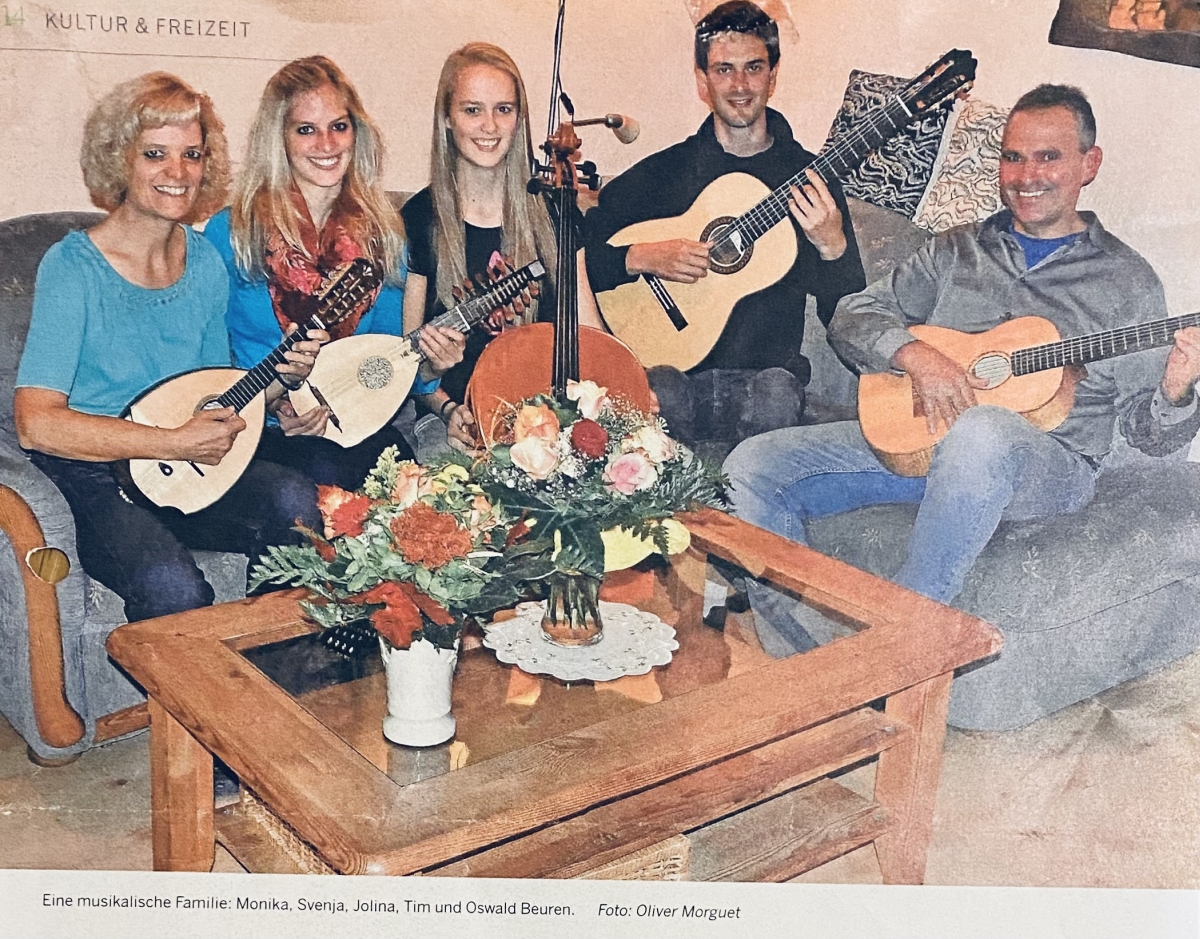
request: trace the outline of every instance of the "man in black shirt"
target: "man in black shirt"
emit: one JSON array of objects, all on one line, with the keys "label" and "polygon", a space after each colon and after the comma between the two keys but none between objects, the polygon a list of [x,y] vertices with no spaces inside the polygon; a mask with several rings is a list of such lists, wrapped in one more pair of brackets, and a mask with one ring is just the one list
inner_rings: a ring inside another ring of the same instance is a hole
[{"label": "man in black shirt", "polygon": [[[775,86],[779,56],[778,26],[749,0],[731,0],[717,7],[697,25],[695,51],[697,91],[713,112],[693,137],[647,158],[610,182],[601,192],[598,207],[587,215],[587,266],[593,289],[600,293],[649,273],[667,281],[691,283],[709,274],[709,244],[684,238],[615,248],[606,242],[618,231],[638,221],[682,215],[706,186],[727,173],[747,173],[774,190],[814,159],[795,139],[785,118],[766,106]],[[795,262],[780,282],[738,301],[719,341],[706,358],[686,374],[665,365],[649,369],[650,379],[672,434],[693,447],[706,441],[723,450],[747,437],[799,423],[810,366],[801,352],[806,295],[815,296],[818,316],[827,324],[840,297],[865,288],[865,279],[843,195],[811,172],[802,190],[794,187],[790,210],[799,248]]]}]

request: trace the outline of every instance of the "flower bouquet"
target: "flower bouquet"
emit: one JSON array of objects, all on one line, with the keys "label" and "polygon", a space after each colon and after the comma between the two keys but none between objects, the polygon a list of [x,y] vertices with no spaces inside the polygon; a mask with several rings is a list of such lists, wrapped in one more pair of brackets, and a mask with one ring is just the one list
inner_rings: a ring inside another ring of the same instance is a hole
[{"label": "flower bouquet", "polygon": [[641,412],[593,382],[569,382],[565,402],[543,394],[517,403],[502,415],[481,458],[471,466],[471,476],[493,506],[501,507],[513,523],[507,535],[502,578],[484,588],[492,597],[516,583],[530,588],[549,601],[542,631],[552,640],[568,645],[595,642],[600,636],[598,590],[605,571],[631,566],[654,550],[667,555],[687,546],[687,530],[671,519],[674,513],[699,505],[723,505],[724,479],[668,436],[661,418]]},{"label": "flower bouquet", "polygon": [[252,569],[250,588],[266,583],[305,587],[320,600],[301,602],[311,620],[329,630],[355,625],[370,628],[396,649],[408,649],[414,640],[423,639],[440,648],[451,649],[460,636],[462,615],[478,611],[475,602],[496,573],[488,569],[501,558],[504,536],[503,518],[461,465],[452,463],[433,469],[398,460],[395,446],[384,451],[357,494],[332,486],[318,486],[323,533],[302,529],[310,543],[298,546],[272,546]]},{"label": "flower bouquet", "polygon": [[268,582],[306,587],[315,599],[300,602],[306,614],[324,629],[327,643],[346,652],[377,635],[388,675],[388,716],[384,721],[384,735],[398,743],[423,746],[441,742],[454,734],[455,723],[450,711],[450,691],[464,615],[481,611],[478,603],[503,560],[504,515],[495,509],[463,467],[452,462],[434,470],[396,459],[396,447],[385,450],[357,494],[335,487],[318,487],[324,532],[303,529],[308,545],[271,547],[252,569],[251,588]]}]

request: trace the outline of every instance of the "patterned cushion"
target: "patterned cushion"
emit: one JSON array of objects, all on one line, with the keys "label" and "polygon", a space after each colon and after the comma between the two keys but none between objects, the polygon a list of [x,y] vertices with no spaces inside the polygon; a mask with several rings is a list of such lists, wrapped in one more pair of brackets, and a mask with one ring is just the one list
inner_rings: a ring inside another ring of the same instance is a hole
[{"label": "patterned cushion", "polygon": [[959,225],[984,219],[1001,208],[998,173],[1001,138],[1007,112],[989,103],[971,98],[957,109],[957,117],[935,174],[913,219],[915,224],[933,233],[939,233]]},{"label": "patterned cushion", "polygon": [[[848,195],[900,213],[909,218],[914,216],[928,185],[939,150],[948,115],[947,108],[938,108],[912,123],[874,152],[843,181],[844,192]],[[910,79],[855,70],[850,75],[843,103],[831,127],[825,146],[847,133],[871,110],[888,102]]]}]

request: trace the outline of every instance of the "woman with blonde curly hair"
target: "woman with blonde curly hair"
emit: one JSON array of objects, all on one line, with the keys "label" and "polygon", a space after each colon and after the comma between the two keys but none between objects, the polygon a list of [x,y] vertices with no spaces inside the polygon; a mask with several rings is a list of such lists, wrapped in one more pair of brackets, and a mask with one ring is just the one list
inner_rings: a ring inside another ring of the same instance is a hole
[{"label": "woman with blonde curly hair", "polygon": [[[403,224],[380,183],[383,146],[379,131],[368,115],[355,88],[336,64],[321,55],[289,62],[267,82],[250,132],[245,169],[237,179],[231,207],[212,219],[205,233],[223,257],[229,274],[231,294],[227,320],[235,362],[245,368],[257,362],[277,344],[284,328],[308,320],[311,296],[333,269],[355,258],[368,258],[384,269],[385,285],[329,331],[334,339],[367,332],[400,335],[404,268]],[[268,428],[259,454],[301,468],[318,482],[356,489],[384,447],[395,444],[409,455],[408,445],[391,425],[347,450],[322,438],[329,412],[321,406],[299,416],[287,403],[279,411],[279,428]],[[462,334],[432,327],[422,331],[419,345],[428,358],[413,388],[419,393],[436,389],[438,374],[462,358]]]},{"label": "woman with blonde curly hair", "polygon": [[[146,74],[117,86],[93,109],[85,127],[80,166],[94,202],[110,214],[87,232],[74,231],[47,252],[38,271],[31,323],[17,378],[14,411],[20,442],[64,494],[75,518],[78,550],[84,569],[123,598],[131,621],[211,604],[214,594],[186,548],[225,549],[256,556],[270,544],[295,542],[294,518],[319,523],[315,487],[303,474],[256,460],[223,498],[194,516],[132,504],[113,475],[127,459],[142,458],[217,464],[247,424],[232,407],[200,411],[179,428],[159,428],[122,420],[121,413],[148,388],[183,371],[231,364],[224,318],[228,282],[218,254],[190,227],[224,202],[228,185],[228,164],[223,128],[208,99],[171,74]],[[296,344],[276,370],[290,380],[308,375],[322,335]],[[276,381],[267,390],[269,407],[281,400],[282,386]]]},{"label": "woman with blonde curly hair", "polygon": [[[477,41],[452,52],[444,64],[436,92],[431,157],[431,184],[408,200],[402,212],[409,238],[409,275],[404,305],[404,323],[409,330],[431,320],[455,303],[452,291],[467,279],[487,272],[501,254],[520,267],[539,257],[549,272],[556,270],[556,235],[543,198],[526,190],[534,169],[528,98],[517,65],[502,48]],[[469,335],[463,361],[444,375],[440,389],[422,399],[425,406],[447,423],[451,441],[463,447],[472,445],[470,412],[461,403],[474,366],[492,334],[478,328]],[[583,267],[579,265],[579,323],[603,329]],[[522,322],[555,318],[555,284],[546,284],[537,303],[522,316]]]}]

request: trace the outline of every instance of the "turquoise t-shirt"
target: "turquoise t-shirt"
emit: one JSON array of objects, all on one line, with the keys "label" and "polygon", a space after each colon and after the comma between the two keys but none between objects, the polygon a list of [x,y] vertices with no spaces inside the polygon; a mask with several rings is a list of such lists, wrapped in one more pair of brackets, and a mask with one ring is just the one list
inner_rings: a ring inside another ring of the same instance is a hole
[{"label": "turquoise t-shirt", "polygon": [[218,254],[199,234],[187,227],[185,272],[174,285],[156,290],[131,284],[116,271],[83,231],[72,232],[47,251],[38,269],[31,322],[15,386],[46,388],[67,394],[70,408],[87,413],[118,417],[143,391],[169,377],[201,367],[231,365],[224,319],[229,282]]}]

